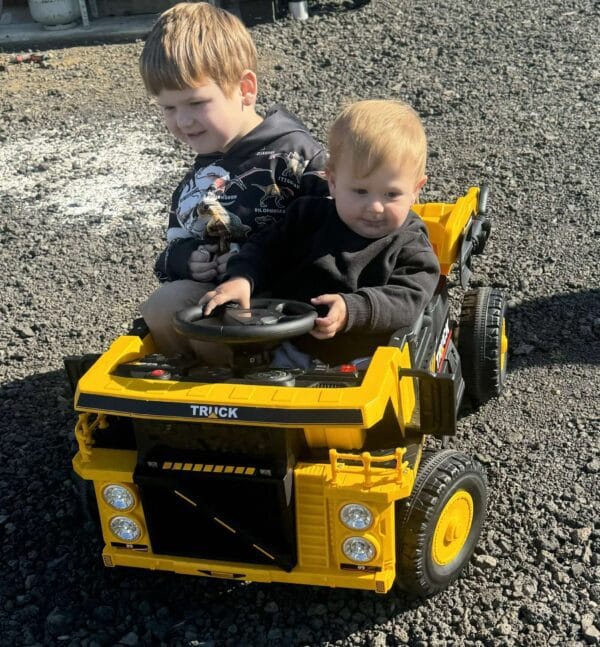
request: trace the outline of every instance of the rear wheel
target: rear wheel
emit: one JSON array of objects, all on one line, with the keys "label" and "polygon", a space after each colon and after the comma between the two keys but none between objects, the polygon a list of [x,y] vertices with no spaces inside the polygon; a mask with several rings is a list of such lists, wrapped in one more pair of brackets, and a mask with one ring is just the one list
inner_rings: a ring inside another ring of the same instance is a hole
[{"label": "rear wheel", "polygon": [[470,559],[477,543],[485,516],[487,496],[487,483],[484,470],[479,463],[462,453],[452,450],[426,452],[423,457],[412,494],[409,498],[398,502],[396,512],[396,583],[399,588],[411,595],[425,597],[440,592],[457,578]]},{"label": "rear wheel", "polygon": [[476,404],[481,404],[496,396],[501,392],[505,382],[507,370],[508,342],[506,318],[506,302],[504,296],[494,288],[484,287],[467,292],[463,301],[456,339],[457,346],[461,359],[461,367],[467,393]]}]

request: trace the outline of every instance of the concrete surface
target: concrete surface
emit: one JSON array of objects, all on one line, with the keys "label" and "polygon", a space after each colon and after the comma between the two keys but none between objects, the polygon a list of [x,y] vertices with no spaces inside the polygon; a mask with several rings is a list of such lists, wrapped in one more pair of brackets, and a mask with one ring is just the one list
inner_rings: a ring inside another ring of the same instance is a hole
[{"label": "concrete surface", "polygon": [[[80,5],[90,25],[86,25],[81,17],[77,25],[69,29],[48,28],[32,19],[27,6],[5,7],[0,16],[0,50],[9,51],[21,51],[29,49],[48,49],[68,45],[114,42],[125,42],[145,37],[150,30],[159,13],[136,13],[132,15],[93,18],[85,0],[80,0]],[[244,13],[236,3],[237,13],[248,25],[268,19],[267,13],[262,6],[255,5]],[[144,0],[136,0],[138,12],[144,5]],[[151,7],[146,1],[146,7],[155,11],[156,3]],[[226,8],[233,10],[234,4],[228,4]],[[295,2],[291,5],[304,5],[304,2]],[[167,3],[163,9],[168,7]]]},{"label": "concrete surface", "polygon": [[56,31],[45,29],[43,25],[32,20],[5,24],[0,21],[0,49],[10,51],[32,49],[48,49],[68,45],[113,42],[125,42],[144,37],[149,31],[158,14],[139,14],[141,15],[99,18],[90,20],[89,27],[84,27],[80,22],[76,27]]}]

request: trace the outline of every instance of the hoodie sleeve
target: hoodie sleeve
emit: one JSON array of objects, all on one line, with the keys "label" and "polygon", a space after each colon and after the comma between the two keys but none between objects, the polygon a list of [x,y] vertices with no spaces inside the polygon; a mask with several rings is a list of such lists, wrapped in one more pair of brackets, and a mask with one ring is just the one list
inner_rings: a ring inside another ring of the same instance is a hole
[{"label": "hoodie sleeve", "polygon": [[155,263],[154,270],[156,276],[161,283],[165,282],[191,278],[189,267],[189,259],[192,253],[199,246],[199,241],[194,238],[188,237],[186,238],[177,238],[171,241],[163,251],[159,255]]},{"label": "hoodie sleeve", "polygon": [[389,334],[405,326],[412,326],[421,312],[432,297],[438,283],[440,273],[439,262],[425,234],[421,233],[410,242],[404,241],[393,271],[386,285],[374,287],[363,287],[351,294],[342,294],[348,309],[348,320],[345,332],[367,331],[374,334],[381,333]]},{"label": "hoodie sleeve", "polygon": [[176,209],[183,182],[180,184],[172,195],[171,206],[167,228],[167,246],[159,255],[155,262],[154,272],[160,283],[191,278],[188,265],[189,258],[198,245],[198,240],[190,236],[181,226],[176,215]]}]

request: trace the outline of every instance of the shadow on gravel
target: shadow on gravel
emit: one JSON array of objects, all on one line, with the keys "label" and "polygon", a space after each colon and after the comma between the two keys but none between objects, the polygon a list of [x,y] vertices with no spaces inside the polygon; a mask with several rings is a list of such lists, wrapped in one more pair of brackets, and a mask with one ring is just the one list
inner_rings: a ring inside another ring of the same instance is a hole
[{"label": "shadow on gravel", "polygon": [[509,333],[511,352],[511,369],[524,366],[567,364],[600,364],[600,290],[589,290],[575,293],[558,294],[522,302],[508,312]]},{"label": "shadow on gravel", "polygon": [[4,600],[0,612],[8,614],[2,620],[3,644],[29,644],[33,638],[38,641],[44,639],[44,620],[61,597],[70,597],[68,590],[77,578],[73,571],[74,554],[81,545],[76,522],[76,506],[69,483],[70,460],[74,447],[72,428],[74,420],[63,371],[57,371],[35,375],[1,385],[0,391],[0,452],[2,456],[0,518],[0,542],[2,549],[2,563],[10,575],[0,576],[0,599]]}]

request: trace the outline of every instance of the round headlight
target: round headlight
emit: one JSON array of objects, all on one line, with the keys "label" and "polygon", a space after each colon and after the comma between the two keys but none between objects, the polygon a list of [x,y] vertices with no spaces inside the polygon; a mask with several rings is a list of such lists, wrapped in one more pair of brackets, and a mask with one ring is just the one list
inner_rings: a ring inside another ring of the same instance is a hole
[{"label": "round headlight", "polygon": [[362,537],[349,537],[343,542],[342,551],[347,558],[353,561],[362,563],[371,561],[375,557],[376,551],[374,544],[370,541]]},{"label": "round headlight", "polygon": [[354,530],[367,530],[372,524],[373,520],[373,516],[370,510],[365,505],[352,503],[343,506],[340,511],[340,521],[348,528]]},{"label": "round headlight", "polygon": [[135,498],[132,492],[127,488],[120,485],[113,484],[111,485],[107,485],[102,491],[102,495],[105,502],[111,507],[120,511],[130,510],[135,504]]},{"label": "round headlight", "polygon": [[141,529],[137,522],[128,517],[122,516],[112,517],[109,523],[109,526],[112,532],[123,541],[130,542],[136,541],[141,535]]}]

